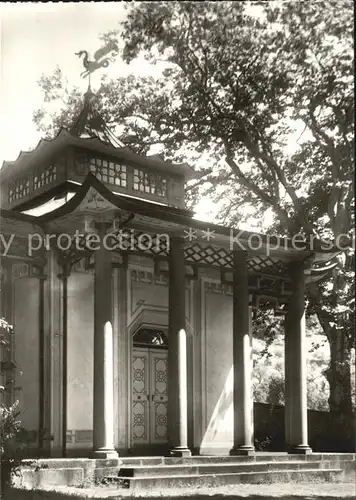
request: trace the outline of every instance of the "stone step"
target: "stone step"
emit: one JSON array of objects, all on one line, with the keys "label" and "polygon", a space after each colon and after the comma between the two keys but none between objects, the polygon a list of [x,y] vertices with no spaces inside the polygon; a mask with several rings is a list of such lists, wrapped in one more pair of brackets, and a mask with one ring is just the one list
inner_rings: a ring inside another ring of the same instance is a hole
[{"label": "stone step", "polygon": [[342,473],[341,469],[311,469],[297,470],[293,469],[291,470],[278,470],[259,472],[252,471],[247,472],[211,474],[165,475],[150,477],[119,477],[105,478],[105,484],[110,485],[115,485],[120,488],[127,488],[136,492],[151,490],[159,491],[163,489],[209,487],[214,487],[226,485],[243,484],[259,484],[312,482],[314,483],[335,482],[340,482],[342,479]]},{"label": "stone step", "polygon": [[142,479],[153,480],[158,477],[168,478],[172,477],[205,476],[242,473],[263,473],[297,471],[301,473],[310,469],[317,471],[342,469],[343,473],[343,481],[354,481],[355,473],[355,454],[314,454],[308,455],[266,454],[257,454],[251,457],[241,456],[194,456],[189,458],[167,457],[125,457],[118,460],[68,459],[48,459],[24,460],[18,470],[18,475],[14,476],[12,483],[16,485],[31,488],[50,486],[82,486],[88,484],[92,484],[95,480],[99,482],[105,481],[109,483],[125,479]]},{"label": "stone step", "polygon": [[130,465],[134,466],[139,465],[170,465],[185,464],[220,463],[243,463],[272,461],[274,462],[297,461],[331,461],[335,462],[340,461],[355,461],[355,454],[350,453],[338,454],[334,453],[326,454],[318,454],[314,453],[306,455],[302,454],[272,453],[256,453],[256,455],[248,456],[232,456],[228,455],[212,456],[204,455],[188,457],[166,457],[162,456],[152,457],[145,456],[141,457],[120,457],[120,464],[123,466]]},{"label": "stone step", "polygon": [[[262,472],[274,470],[292,470],[315,469],[331,469],[331,462],[309,461],[283,461],[285,462],[231,463],[189,464],[165,465],[153,466],[149,465],[131,466],[121,466],[118,475],[120,477],[152,477],[164,475],[166,476],[216,474],[243,472]],[[112,468],[111,473],[115,472]]]},{"label": "stone step", "polygon": [[45,468],[37,470],[21,468],[21,474],[17,474],[13,475],[11,483],[13,487],[24,487],[28,489],[33,489],[51,486],[81,486],[85,481],[83,468],[70,468],[57,468],[49,469]]}]

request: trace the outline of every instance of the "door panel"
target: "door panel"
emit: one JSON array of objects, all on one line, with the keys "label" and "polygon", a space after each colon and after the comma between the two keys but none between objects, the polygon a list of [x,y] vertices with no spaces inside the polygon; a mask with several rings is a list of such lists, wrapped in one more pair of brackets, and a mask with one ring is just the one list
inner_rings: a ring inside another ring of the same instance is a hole
[{"label": "door panel", "polygon": [[150,352],[150,373],[151,371],[150,384],[151,399],[150,406],[150,431],[151,443],[155,444],[167,442],[167,404],[168,400],[167,381],[167,351],[152,350]]},{"label": "door panel", "polygon": [[132,388],[133,392],[132,397],[132,433],[133,441],[138,444],[149,444],[150,440],[149,431],[149,403],[148,399],[149,395],[149,354],[147,349],[141,348],[135,348],[133,353],[132,368]]},{"label": "door panel", "polygon": [[133,351],[132,372],[132,434],[133,444],[137,445],[154,444],[163,444],[167,442],[167,428],[168,378],[167,367],[168,351],[164,350],[134,347]]}]

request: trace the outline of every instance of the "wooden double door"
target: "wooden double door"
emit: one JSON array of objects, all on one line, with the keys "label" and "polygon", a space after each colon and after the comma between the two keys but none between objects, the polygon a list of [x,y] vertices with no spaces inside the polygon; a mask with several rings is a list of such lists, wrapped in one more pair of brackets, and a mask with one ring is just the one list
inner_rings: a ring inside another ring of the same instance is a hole
[{"label": "wooden double door", "polygon": [[154,446],[167,444],[167,428],[168,418],[167,413],[168,391],[168,350],[164,348],[137,347],[133,346],[132,369],[132,443],[134,447],[156,445]]}]

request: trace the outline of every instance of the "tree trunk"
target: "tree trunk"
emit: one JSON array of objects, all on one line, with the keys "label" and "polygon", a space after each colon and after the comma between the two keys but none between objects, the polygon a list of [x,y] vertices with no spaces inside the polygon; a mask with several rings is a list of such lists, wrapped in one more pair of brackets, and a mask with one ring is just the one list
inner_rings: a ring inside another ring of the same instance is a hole
[{"label": "tree trunk", "polygon": [[351,357],[351,352],[345,333],[342,329],[329,328],[330,332],[324,330],[329,340],[330,350],[330,363],[329,368],[325,371],[325,375],[328,381],[330,389],[329,403],[330,411],[336,411],[347,414],[352,412],[351,383],[351,373],[350,369]]},{"label": "tree trunk", "polygon": [[[332,309],[327,311],[323,300],[322,293],[317,286],[308,286],[308,297],[313,305],[321,326],[328,340],[330,348],[330,361],[328,369],[324,372],[329,384],[330,391],[329,402],[330,411],[333,411],[348,414],[352,412],[351,368],[350,370],[351,356],[351,349],[352,345],[348,330],[350,326],[344,317],[331,313]],[[337,293],[331,301],[337,303]]]}]

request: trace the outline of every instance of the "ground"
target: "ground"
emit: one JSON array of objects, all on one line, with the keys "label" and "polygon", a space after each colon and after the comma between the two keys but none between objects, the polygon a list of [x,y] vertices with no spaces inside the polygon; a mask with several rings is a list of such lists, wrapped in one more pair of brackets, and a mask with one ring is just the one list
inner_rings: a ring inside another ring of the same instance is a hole
[{"label": "ground", "polygon": [[[156,498],[197,498],[200,500],[231,500],[241,498],[248,498],[251,500],[260,500],[270,498],[277,498],[281,500],[306,500],[319,498],[325,500],[336,500],[340,498],[347,499],[355,499],[356,487],[356,483],[324,483],[312,484],[301,483],[297,484],[236,485],[213,488],[203,488],[192,490],[179,489],[179,490],[143,492],[135,495],[135,498],[150,497],[151,499]],[[122,498],[127,499],[133,495],[129,490],[120,490],[109,487],[95,487],[86,489],[82,489],[67,487],[57,487],[52,490],[47,490],[47,495],[38,495],[32,497],[32,492],[28,491],[29,495],[22,496],[11,494],[11,498],[5,496],[5,500],[29,499],[48,500],[63,500],[71,498],[118,500]]]}]

